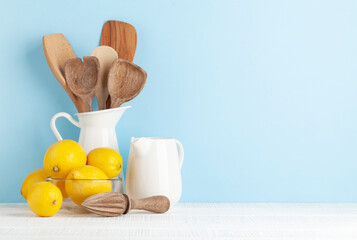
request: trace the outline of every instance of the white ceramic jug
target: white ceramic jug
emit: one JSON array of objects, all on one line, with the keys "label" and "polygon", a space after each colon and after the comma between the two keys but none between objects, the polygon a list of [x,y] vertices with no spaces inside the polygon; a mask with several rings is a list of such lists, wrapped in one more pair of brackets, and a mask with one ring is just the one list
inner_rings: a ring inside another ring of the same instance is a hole
[{"label": "white ceramic jug", "polygon": [[184,152],[182,144],[177,140],[169,138],[132,138],[126,175],[126,179],[125,188],[126,192],[131,198],[136,199],[143,198],[155,195],[163,195],[169,197],[171,206],[172,206],[178,202],[181,196],[182,189],[181,174],[181,169],[184,157]]},{"label": "white ceramic jug", "polygon": [[122,107],[98,111],[80,113],[76,114],[79,120],[78,122],[67,113],[63,112],[58,113],[53,116],[50,123],[51,128],[58,141],[63,140],[56,127],[55,123],[56,119],[60,117],[64,117],[70,121],[74,125],[80,128],[80,134],[78,142],[84,149],[87,154],[92,150],[99,147],[109,147],[119,152],[119,148],[115,128],[118,122],[122,116],[126,109],[130,108],[130,106]]}]

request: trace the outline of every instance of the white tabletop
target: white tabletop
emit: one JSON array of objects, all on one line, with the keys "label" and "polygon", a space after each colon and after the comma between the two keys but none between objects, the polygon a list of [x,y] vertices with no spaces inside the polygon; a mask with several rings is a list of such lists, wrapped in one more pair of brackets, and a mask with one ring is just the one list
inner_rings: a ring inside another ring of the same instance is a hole
[{"label": "white tabletop", "polygon": [[126,215],[118,217],[107,218],[88,213],[84,210],[67,202],[54,217],[46,218],[38,217],[30,211],[26,204],[0,204],[0,240],[23,239],[44,239],[49,240],[66,239],[81,239],[85,240],[96,239],[234,239],[262,239],[266,240],[275,239],[317,239],[321,240],[336,239],[357,239],[357,204],[231,204],[185,203],[176,205],[165,214],[154,214],[142,211],[133,211]]}]

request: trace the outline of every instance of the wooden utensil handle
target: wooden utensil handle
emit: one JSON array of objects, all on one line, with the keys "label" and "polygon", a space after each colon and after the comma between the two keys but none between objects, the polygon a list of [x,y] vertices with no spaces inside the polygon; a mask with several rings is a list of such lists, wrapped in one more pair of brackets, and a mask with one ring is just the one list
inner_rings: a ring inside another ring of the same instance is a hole
[{"label": "wooden utensil handle", "polygon": [[110,103],[110,108],[116,108],[121,106],[121,104],[122,104],[126,101],[124,100],[123,102],[123,99],[110,97],[110,98],[109,102],[110,101],[109,105]]},{"label": "wooden utensil handle", "polygon": [[131,205],[130,209],[137,209],[144,210],[157,213],[162,213],[166,212],[169,208],[170,207],[170,203],[169,199],[165,196],[154,196],[146,198],[135,200],[129,200],[131,201]]},{"label": "wooden utensil handle", "polygon": [[94,91],[93,94],[88,95],[90,96],[84,96],[80,99],[83,101],[84,105],[84,112],[91,112],[92,110],[92,103]]}]

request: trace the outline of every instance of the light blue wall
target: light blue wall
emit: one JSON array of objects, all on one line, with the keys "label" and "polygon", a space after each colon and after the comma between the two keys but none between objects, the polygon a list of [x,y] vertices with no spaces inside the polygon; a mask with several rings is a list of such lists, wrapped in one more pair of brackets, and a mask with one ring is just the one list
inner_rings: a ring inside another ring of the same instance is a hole
[{"label": "light blue wall", "polygon": [[[298,0],[292,1],[263,0],[241,1],[232,0],[214,1],[171,0],[129,1],[109,0],[105,1],[71,0],[52,1],[42,0],[2,1],[0,9],[0,100],[1,104],[0,131],[0,202],[21,202],[20,187],[25,175],[41,166],[45,151],[55,140],[49,126],[50,117],[61,110],[75,114],[75,109],[69,98],[53,76],[44,57],[41,39],[43,35],[61,32],[66,36],[78,56],[89,55],[98,44],[103,23],[110,19],[126,21],[134,25],[138,33],[138,47],[134,62],[148,71],[147,85],[139,96],[131,102],[132,108],[126,112],[117,129],[121,151],[127,160],[130,136],[159,136],[174,137],[183,142],[186,156],[183,169],[183,202],[354,202],[357,198],[357,1]],[[78,139],[78,131],[65,120],[59,120],[59,127],[66,138]]]}]

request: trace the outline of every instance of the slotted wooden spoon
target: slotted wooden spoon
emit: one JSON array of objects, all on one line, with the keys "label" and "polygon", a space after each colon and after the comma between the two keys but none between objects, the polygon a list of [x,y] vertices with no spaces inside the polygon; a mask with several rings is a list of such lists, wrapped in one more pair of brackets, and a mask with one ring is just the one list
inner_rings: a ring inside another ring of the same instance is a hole
[{"label": "slotted wooden spoon", "polygon": [[103,110],[104,109],[109,95],[108,90],[107,82],[109,70],[115,60],[118,59],[118,55],[116,51],[111,47],[107,46],[100,46],[96,48],[95,48],[92,53],[91,55],[97,57],[99,61],[100,65],[99,75],[97,87],[95,91],[95,94],[98,102],[98,106],[99,110]]},{"label": "slotted wooden spoon", "polygon": [[69,59],[76,57],[70,45],[64,35],[60,33],[56,33],[58,34],[47,35],[43,37],[43,47],[46,59],[49,66],[52,72],[60,84],[65,90],[69,96],[79,112],[84,112],[84,105],[80,102],[78,97],[74,95],[68,87],[64,77],[64,72],[63,67],[65,62]]},{"label": "slotted wooden spoon", "polygon": [[92,111],[92,101],[98,81],[100,64],[98,59],[92,55],[87,57],[83,57],[83,61],[79,58],[75,58],[67,60],[64,65],[64,73],[67,84],[72,92],[79,98],[80,98],[84,105],[84,112]]},{"label": "slotted wooden spoon", "polygon": [[[116,50],[118,54],[118,58],[124,59],[128,61],[133,62],[136,50],[137,42],[137,33],[135,28],[130,24],[124,22],[111,20],[106,22],[103,26],[101,36],[100,44],[103,46],[109,46]],[[108,96],[106,107],[109,108],[111,104],[110,96]]]},{"label": "slotted wooden spoon", "polygon": [[136,65],[130,62],[123,59],[118,59],[114,61],[114,62],[109,72],[108,77],[108,89],[111,100],[110,108],[114,108],[118,107],[123,103],[131,100],[139,94],[143,88],[146,82],[147,74],[143,69]]}]

